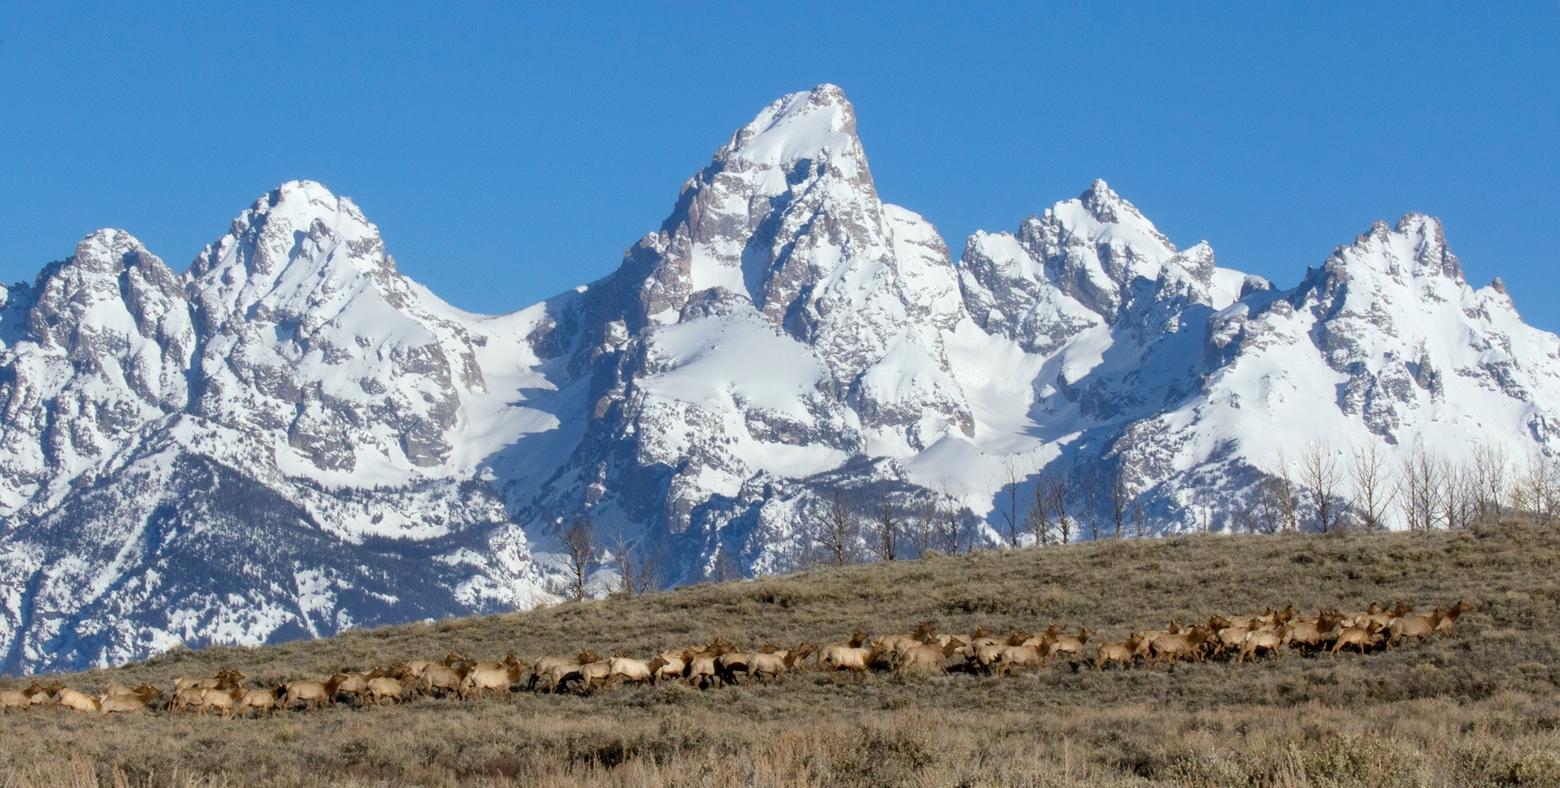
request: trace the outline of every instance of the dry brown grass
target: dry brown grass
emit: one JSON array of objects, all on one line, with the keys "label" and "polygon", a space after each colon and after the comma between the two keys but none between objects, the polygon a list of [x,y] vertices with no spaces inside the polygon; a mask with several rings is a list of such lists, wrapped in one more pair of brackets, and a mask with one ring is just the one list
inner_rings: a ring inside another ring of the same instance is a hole
[{"label": "dry brown grass", "polygon": [[231,663],[259,682],[460,651],[474,655],[570,653],[582,646],[639,654],[723,635],[742,643],[835,639],[862,625],[876,632],[907,631],[924,618],[946,631],[1088,623],[1106,641],[1179,615],[1184,619],[1294,605],[1307,610],[1406,597],[1423,608],[1464,597],[1477,606],[1459,622],[1459,637],[1362,657],[1285,658],[1256,665],[1206,664],[1096,674],[1060,666],[1009,678],[959,676],[906,681],[880,676],[859,687],[816,673],[792,675],[780,686],[746,686],[700,692],[681,686],[622,688],[589,696],[519,695],[480,703],[423,699],[401,708],[330,710],[235,722],[170,715],[106,720],[53,712],[2,718],[4,784],[123,782],[127,784],[264,784],[921,785],[1560,785],[1560,534],[1531,526],[1509,525],[1449,533],[1189,538],[1091,544],[857,567],[689,589],[632,599],[570,604],[524,613],[349,633],[339,638],[262,648],[173,653],[142,664],[62,678],[84,688],[200,673]]}]

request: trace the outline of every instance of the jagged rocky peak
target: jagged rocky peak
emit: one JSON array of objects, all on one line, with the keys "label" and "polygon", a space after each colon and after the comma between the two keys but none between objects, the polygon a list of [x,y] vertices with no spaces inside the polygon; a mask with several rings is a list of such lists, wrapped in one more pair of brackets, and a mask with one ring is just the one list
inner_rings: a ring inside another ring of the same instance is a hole
[{"label": "jagged rocky peak", "polygon": [[[570,515],[581,499],[612,517],[614,508],[639,521],[660,521],[676,533],[695,526],[695,512],[709,507],[713,490],[732,497],[755,479],[826,472],[865,445],[906,457],[951,433],[967,435],[975,429],[970,407],[952,372],[944,337],[965,315],[947,245],[923,217],[880,202],[856,128],[855,114],[839,87],[824,85],[784,97],[758,111],[683,187],[676,206],[659,231],[636,243],[610,281],[585,291],[581,310],[584,340],[570,362],[571,372],[591,369],[590,430],[562,479],[596,478],[589,492],[543,490],[549,518]],[[748,369],[733,360],[761,354],[767,363]],[[624,442],[622,435],[668,436]],[[657,497],[633,493],[654,488]]]},{"label": "jagged rocky peak", "polygon": [[162,265],[161,260],[150,253],[138,239],[125,230],[113,228],[102,228],[89,234],[78,243],[72,256],[64,264],[77,270],[104,273],[111,272],[116,274],[122,269],[147,262],[152,265]]},{"label": "jagged rocky peak", "polygon": [[1123,198],[1103,179],[1095,179],[1085,191],[1075,200],[1063,201],[1051,210],[1057,213],[1068,212],[1074,203],[1090,216],[1096,223],[1113,227],[1128,226],[1154,238],[1169,250],[1174,251],[1174,245],[1156,229],[1135,205]]},{"label": "jagged rocky peak", "polygon": [[128,232],[104,228],[83,238],[70,258],[48,265],[31,286],[8,293],[3,326],[4,348],[0,348],[0,400],[6,406],[0,426],[0,516],[10,515],[31,503],[47,509],[51,489],[64,489],[70,475],[112,454],[145,423],[184,406],[186,399],[186,365],[196,344],[180,279]]},{"label": "jagged rocky peak", "polygon": [[146,340],[171,346],[177,354],[190,344],[188,313],[178,275],[131,234],[119,229],[99,229],[79,242],[72,257],[46,267],[30,290],[31,301],[26,321],[28,335],[43,346],[63,349],[82,360],[92,360],[100,354],[121,355],[137,351],[137,346]]},{"label": "jagged rocky peak", "polygon": [[[378,230],[349,198],[335,196],[324,184],[306,180],[288,181],[259,198],[235,219],[228,233],[204,251],[196,262],[195,273],[203,274],[215,269],[231,254],[258,273],[269,273],[285,265],[292,255],[292,245],[277,242],[294,240],[284,234],[300,232],[316,240],[332,238],[340,242],[378,240]],[[359,255],[359,260],[368,260],[368,255]]]},{"label": "jagged rocky peak", "polygon": [[1212,247],[1205,241],[1180,251],[1142,212],[1102,180],[1095,180],[1084,192],[1023,221],[1015,233],[975,233],[970,237],[960,264],[961,285],[969,312],[986,331],[1008,335],[1035,352],[1048,352],[1091,324],[1117,322],[1130,304],[1150,305],[1166,299],[1223,308],[1249,290],[1265,286],[1237,272],[1218,268]]},{"label": "jagged rocky peak", "polygon": [[[711,163],[684,184],[676,207],[659,232],[645,238],[629,252],[625,263],[635,268],[636,294],[645,322],[665,322],[682,308],[694,293],[717,287],[745,296],[778,325],[792,312],[797,297],[834,267],[832,262],[886,248],[880,204],[859,138],[853,109],[838,86],[823,85],[786,96],[762,110],[715,153]],[[794,325],[787,329],[804,336],[805,327]]]},{"label": "jagged rocky peak", "polygon": [[744,163],[759,167],[788,168],[801,162],[836,161],[858,162],[862,159],[860,143],[856,133],[856,119],[853,107],[838,86],[826,83],[809,90],[788,94],[762,110],[753,120],[733,134],[732,138],[716,155],[716,161],[732,164]]},{"label": "jagged rocky peak", "polygon": [[1162,258],[1176,253],[1176,247],[1137,207],[1114,191],[1104,179],[1096,179],[1079,197],[1057,203],[1035,221],[1041,226],[1051,225],[1066,239],[1097,244],[1115,242],[1118,246],[1130,247],[1140,256]]},{"label": "jagged rocky peak", "polygon": [[1056,286],[1110,322],[1117,316],[1136,280],[1156,281],[1165,265],[1177,258],[1178,250],[1134,205],[1120,196],[1102,180],[1096,180],[1080,197],[1058,203],[1041,216],[1025,222],[1018,235],[1025,247],[1043,261]]},{"label": "jagged rocky peak", "polygon": [[266,194],[235,219],[228,233],[204,249],[186,278],[208,341],[198,367],[197,409],[203,416],[269,431],[285,431],[287,444],[318,469],[350,473],[365,457],[391,468],[438,466],[450,458],[452,446],[445,433],[457,425],[460,391],[477,391],[485,386],[470,334],[443,303],[398,274],[376,228],[353,202],[312,181],[291,181]]},{"label": "jagged rocky peak", "polygon": [[245,311],[260,303],[262,314],[280,307],[295,314],[324,304],[333,294],[374,283],[386,290],[395,274],[393,262],[385,252],[378,230],[350,199],[333,195],[324,185],[311,181],[290,181],[256,200],[254,204],[235,219],[227,234],[203,250],[189,272],[204,307],[213,315]]},{"label": "jagged rocky peak", "polygon": [[1358,270],[1384,274],[1398,282],[1405,283],[1418,279],[1446,280],[1459,285],[1465,284],[1461,263],[1447,244],[1443,225],[1439,219],[1420,213],[1407,213],[1393,227],[1384,221],[1376,221],[1368,232],[1360,236],[1350,245],[1341,247],[1329,258],[1324,267],[1331,273],[1347,278],[1350,271]]}]

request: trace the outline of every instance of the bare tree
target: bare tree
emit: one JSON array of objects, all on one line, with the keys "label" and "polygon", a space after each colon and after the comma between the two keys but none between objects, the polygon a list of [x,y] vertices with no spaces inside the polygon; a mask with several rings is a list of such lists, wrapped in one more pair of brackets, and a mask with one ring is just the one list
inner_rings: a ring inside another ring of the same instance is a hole
[{"label": "bare tree", "polygon": [[584,600],[586,596],[586,586],[596,550],[592,523],[586,516],[577,516],[564,534],[564,542],[571,582],[571,596],[576,601]]},{"label": "bare tree", "polygon": [[1397,495],[1409,529],[1417,531],[1429,531],[1434,529],[1439,522],[1442,513],[1441,498],[1444,493],[1441,463],[1421,447],[1416,447],[1405,455],[1400,464]]},{"label": "bare tree", "polygon": [[852,562],[855,552],[857,539],[855,519],[846,502],[843,491],[837,487],[833,492],[828,508],[819,524],[818,541],[831,565],[840,566]]},{"label": "bare tree", "polygon": [[936,509],[937,539],[944,552],[953,556],[960,552],[962,542],[961,535],[964,528],[964,519],[956,498],[950,494],[945,484],[941,489]]},{"label": "bare tree", "polygon": [[1478,484],[1475,471],[1469,466],[1457,463],[1449,459],[1442,462],[1443,493],[1440,500],[1442,512],[1441,518],[1448,529],[1458,529],[1467,527],[1477,518],[1477,510]]},{"label": "bare tree", "polygon": [[1007,507],[999,512],[1005,521],[1008,541],[1011,547],[1017,547],[1018,543],[1019,532],[1022,525],[1019,514],[1019,485],[1022,478],[1019,473],[1015,459],[1010,455],[1004,459],[1003,465],[1005,484],[1002,490],[1006,493]]},{"label": "bare tree", "polygon": [[630,556],[632,548],[621,527],[615,528],[607,542],[607,549],[613,562],[618,570],[618,585],[616,593],[626,596],[634,596],[637,586],[635,580],[636,565]]},{"label": "bare tree", "polygon": [[901,525],[896,515],[892,502],[885,497],[879,509],[879,515],[874,524],[875,535],[876,539],[875,550],[880,560],[887,561],[894,561],[897,557],[897,539]]},{"label": "bare tree", "polygon": [[1476,446],[1472,454],[1471,485],[1474,491],[1474,504],[1478,521],[1486,523],[1499,522],[1504,507],[1507,488],[1507,478],[1510,468],[1505,451],[1497,445],[1484,440]]},{"label": "bare tree", "polygon": [[1336,453],[1326,442],[1316,441],[1308,445],[1301,459],[1300,476],[1301,483],[1310,497],[1312,505],[1316,511],[1318,532],[1328,533],[1337,529],[1341,523],[1342,507],[1338,499],[1341,476]]},{"label": "bare tree", "polygon": [[1113,530],[1113,538],[1120,539],[1123,525],[1127,517],[1127,511],[1132,500],[1123,468],[1119,468],[1113,476],[1109,492],[1110,511]]},{"label": "bare tree", "polygon": [[1102,481],[1097,466],[1089,465],[1082,475],[1083,492],[1085,507],[1084,515],[1090,541],[1096,540],[1099,535],[1099,523],[1103,497]]},{"label": "bare tree", "polygon": [[1370,441],[1352,454],[1349,469],[1352,480],[1354,507],[1362,528],[1369,530],[1381,530],[1387,527],[1386,518],[1390,512],[1395,491],[1390,472],[1374,441]]},{"label": "bare tree", "polygon": [[951,555],[956,555],[960,553],[963,541],[961,535],[964,528],[963,520],[960,514],[960,509],[954,504],[950,503],[944,507],[939,518],[940,526],[939,530],[944,550]]},{"label": "bare tree", "polygon": [[634,596],[646,593],[656,588],[660,583],[660,566],[655,554],[648,546],[641,544],[631,547],[626,560],[632,568],[631,578],[628,585],[629,595]]},{"label": "bare tree", "polygon": [[1040,482],[1046,489],[1046,495],[1049,501],[1049,509],[1054,519],[1056,527],[1057,541],[1062,544],[1068,544],[1073,538],[1073,523],[1069,510],[1071,502],[1071,492],[1065,474],[1046,472]]},{"label": "bare tree", "polygon": [[1147,526],[1146,523],[1146,513],[1140,500],[1133,500],[1131,516],[1134,528],[1134,536],[1141,539],[1145,534]]},{"label": "bare tree", "polygon": [[1285,528],[1284,510],[1280,497],[1282,493],[1280,480],[1267,476],[1259,484],[1254,492],[1254,500],[1249,528],[1253,532],[1271,534]]},{"label": "bare tree", "polygon": [[1513,477],[1509,483],[1505,496],[1510,512],[1518,517],[1531,515],[1533,508],[1530,502],[1526,480],[1526,470],[1514,469]]},{"label": "bare tree", "polygon": [[1295,531],[1299,529],[1300,500],[1298,487],[1285,451],[1281,448],[1277,457],[1278,473],[1273,479],[1272,494],[1281,519],[1281,530]]},{"label": "bare tree", "polygon": [[906,532],[918,557],[926,557],[933,548],[938,527],[939,505],[937,497],[933,493],[927,492],[920,497],[915,515],[906,522]]},{"label": "bare tree", "polygon": [[1044,473],[1036,482],[1033,488],[1033,501],[1027,516],[1027,525],[1034,539],[1034,545],[1039,546],[1048,544],[1051,527],[1051,500],[1048,489],[1046,477]]},{"label": "bare tree", "polygon": [[1547,526],[1553,522],[1560,506],[1560,473],[1555,460],[1540,449],[1535,448],[1530,455],[1526,468],[1520,478],[1521,493],[1526,509],[1539,524]]}]

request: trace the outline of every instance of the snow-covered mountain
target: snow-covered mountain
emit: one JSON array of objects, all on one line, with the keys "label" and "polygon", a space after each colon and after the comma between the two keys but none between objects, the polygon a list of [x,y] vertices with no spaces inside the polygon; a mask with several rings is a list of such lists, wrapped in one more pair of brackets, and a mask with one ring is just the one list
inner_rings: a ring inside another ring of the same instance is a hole
[{"label": "snow-covered mountain", "polygon": [[397,273],[374,228],[350,202],[313,183],[289,183],[259,200],[181,277],[122,230],[100,230],[83,240],[70,259],[47,266],[34,283],[5,291],[0,360],[0,519],[0,632],[6,672],[123,661],[185,643],[244,643],[333,633],[345,627],[526,605],[551,598],[520,527],[480,474],[483,457],[532,428],[549,427],[546,418],[513,404],[513,391],[541,380],[523,337],[527,315],[483,319],[457,311]]},{"label": "snow-covered mountain", "polygon": [[121,662],[181,644],[246,643],[331,633],[349,627],[539,604],[561,591],[560,532],[585,515],[610,556],[627,546],[663,586],[717,575],[785,571],[806,562],[832,501],[891,501],[904,522],[931,515],[959,524],[967,543],[1003,542],[1013,499],[1030,500],[1040,479],[1067,480],[1066,509],[1079,523],[1122,500],[1155,532],[1236,524],[1265,480],[1292,470],[1284,452],[1323,434],[1336,453],[1377,446],[1388,460],[1416,447],[1449,452],[1491,440],[1514,459],[1560,448],[1560,339],[1524,325],[1500,285],[1471,289],[1435,220],[1415,214],[1373,229],[1287,289],[1218,265],[1206,242],[1181,250],[1102,181],[1005,233],[975,233],[957,264],[931,223],[878,197],[850,103],[835,85],[782,97],[743,127],[684,186],[667,221],[633,245],[612,275],[507,316],[463,313],[398,273],[375,228],[353,203],[312,182],[290,182],[259,199],[181,275],[122,230],[98,230],[31,283],[0,289],[0,638],[6,672]]}]

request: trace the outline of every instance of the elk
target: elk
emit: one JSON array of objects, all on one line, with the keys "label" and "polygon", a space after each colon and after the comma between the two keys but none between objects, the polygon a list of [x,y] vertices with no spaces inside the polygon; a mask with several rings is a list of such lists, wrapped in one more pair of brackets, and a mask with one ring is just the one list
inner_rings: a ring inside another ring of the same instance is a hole
[{"label": "elk", "polygon": [[284,684],[285,693],[283,707],[289,709],[301,704],[314,709],[334,703],[334,687],[327,681],[300,680]]},{"label": "elk", "polygon": [[103,716],[113,713],[129,713],[144,712],[149,709],[149,701],[137,695],[130,694],[126,695],[104,694],[98,698],[99,713]]},{"label": "elk", "polygon": [[1047,657],[1065,653],[1076,658],[1082,658],[1085,645],[1094,632],[1086,628],[1080,627],[1079,633],[1076,637],[1057,634],[1051,644]]},{"label": "elk", "polygon": [[364,673],[344,673],[338,672],[332,675],[331,680],[334,684],[333,700],[340,701],[344,699],[349,699],[355,702],[360,700],[366,692],[369,679],[369,675]]},{"label": "elk", "polygon": [[1222,655],[1232,650],[1238,652],[1247,635],[1254,630],[1244,625],[1229,625],[1214,631],[1214,655]]},{"label": "elk", "polygon": [[1123,641],[1115,643],[1101,643],[1097,648],[1097,654],[1095,662],[1095,670],[1100,672],[1106,664],[1116,664],[1124,668],[1129,667],[1138,653],[1143,641],[1142,637],[1139,633],[1133,632]]},{"label": "elk", "polygon": [[1280,648],[1289,641],[1289,634],[1287,625],[1281,625],[1277,630],[1260,630],[1247,633],[1242,643],[1240,651],[1237,657],[1237,662],[1243,662],[1249,657],[1254,659],[1260,654],[1278,656]]},{"label": "elk", "polygon": [[719,654],[715,659],[715,666],[722,682],[726,684],[737,684],[736,677],[738,673],[747,674],[749,670],[748,664],[755,654],[778,650],[778,646],[766,645],[756,652],[748,652],[732,650]]},{"label": "elk", "polygon": [[201,699],[198,709],[198,713],[203,716],[210,710],[217,709],[225,718],[232,718],[235,712],[237,700],[235,695],[242,690],[204,688],[200,690]]},{"label": "elk", "polygon": [[418,685],[420,691],[426,695],[437,695],[458,694],[462,680],[462,674],[448,666],[435,663],[427,666],[423,672]]},{"label": "elk", "polygon": [[985,646],[1000,645],[1006,642],[1004,638],[995,637],[989,629],[982,625],[972,632],[969,637],[969,641],[966,646],[972,649],[978,649]]},{"label": "elk", "polygon": [[1301,619],[1291,622],[1287,629],[1288,643],[1291,647],[1321,648],[1330,638],[1343,617],[1337,610],[1322,610],[1315,619]]},{"label": "elk", "polygon": [[458,694],[463,700],[474,696],[480,699],[485,689],[491,689],[508,692],[512,686],[518,684],[525,674],[527,664],[510,652],[503,661],[468,662],[469,669],[461,680],[458,687]]},{"label": "elk", "polygon": [[936,639],[934,625],[929,621],[924,621],[919,623],[915,631],[909,634],[898,634],[886,635],[878,639],[877,644],[885,654],[889,655],[890,659],[897,657],[907,650]]},{"label": "elk", "polygon": [[1444,637],[1453,636],[1457,618],[1462,614],[1471,610],[1472,606],[1460,599],[1459,601],[1445,610],[1441,621],[1436,628],[1436,632]]},{"label": "elk", "polygon": [[94,712],[99,711],[98,699],[77,690],[69,688],[62,688],[57,694],[55,699],[58,706],[82,712]]},{"label": "elk", "polygon": [[653,681],[657,682],[663,679],[674,679],[682,676],[685,666],[682,651],[672,650],[667,650],[653,658],[649,665],[653,675]]},{"label": "elk", "polygon": [[420,679],[422,675],[430,665],[434,663],[428,661],[418,660],[397,664],[391,667],[399,667],[403,669],[407,675],[403,678],[409,677],[413,679]]},{"label": "elk", "polygon": [[836,671],[850,671],[855,681],[863,681],[870,664],[882,653],[876,647],[872,648],[835,644],[826,647],[819,652],[818,659],[820,667],[826,666]]},{"label": "elk", "polygon": [[967,647],[970,669],[991,672],[996,669],[996,664],[1001,660],[1004,650],[1010,647],[1006,642],[999,642]]},{"label": "elk", "polygon": [[894,670],[897,675],[905,675],[917,673],[947,674],[947,659],[962,647],[957,641],[951,640],[944,643],[930,642],[913,646],[897,655]]},{"label": "elk", "polygon": [[[470,670],[460,682],[456,692],[461,699],[481,698],[484,691],[490,689],[508,693],[511,686],[518,681],[518,673],[499,663],[500,667],[477,667]],[[364,692],[368,690],[367,682],[364,683]]]},{"label": "elk", "polygon": [[126,713],[146,711],[161,694],[159,689],[149,684],[144,683],[133,689],[113,684],[99,699],[100,712],[105,716],[111,713]]},{"label": "elk", "polygon": [[0,710],[8,711],[14,709],[30,710],[31,702],[26,692],[21,690],[6,688],[0,690]]},{"label": "elk", "polygon": [[1381,627],[1375,620],[1370,620],[1366,625],[1346,627],[1339,631],[1330,654],[1335,655],[1346,646],[1353,645],[1357,647],[1360,653],[1364,654],[1368,646],[1374,645]]},{"label": "elk", "polygon": [[1046,647],[1043,643],[1038,645],[1010,645],[999,647],[996,657],[991,666],[998,674],[1005,674],[1017,668],[1039,667],[1043,665],[1047,658]]},{"label": "elk", "polygon": [[684,669],[683,676],[693,686],[704,689],[712,685],[720,686],[725,683],[718,666],[718,659],[733,650],[732,643],[719,638],[701,650],[690,648],[683,652]]},{"label": "elk", "polygon": [[1386,648],[1390,649],[1398,640],[1410,638],[1420,639],[1429,637],[1437,631],[1445,615],[1445,609],[1437,607],[1430,615],[1411,615],[1392,619],[1387,626]]},{"label": "elk", "polygon": [[582,680],[581,671],[584,665],[601,660],[599,656],[587,650],[580,652],[573,657],[547,656],[541,657],[532,665],[527,684],[527,689],[534,689],[541,684],[550,692],[557,692],[564,688],[569,680]]},{"label": "elk", "polygon": [[802,664],[806,657],[812,653],[815,647],[811,644],[803,643],[792,649],[770,653],[755,653],[748,667],[750,675],[760,681],[772,680],[776,681],[785,673],[794,669],[796,665]]},{"label": "elk", "polygon": [[186,677],[175,678],[174,687],[175,692],[188,688],[199,689],[230,689],[239,687],[244,677],[241,673],[231,668],[223,668],[213,677],[196,678]]},{"label": "elk", "polygon": [[169,712],[177,712],[199,707],[202,702],[204,689],[192,687],[186,687],[175,690],[171,697],[167,708]]},{"label": "elk", "polygon": [[406,689],[405,685],[398,679],[390,676],[379,676],[369,680],[367,690],[367,699],[376,705],[385,700],[398,704],[403,700]]},{"label": "elk", "polygon": [[640,684],[653,682],[655,675],[647,661],[625,657],[613,657],[609,662],[609,674],[607,679],[608,683],[628,682]]},{"label": "elk", "polygon": [[279,706],[285,695],[285,690],[281,687],[274,687],[266,689],[260,689],[254,688],[242,690],[235,699],[235,704],[232,710],[232,716],[245,716],[251,711],[268,715],[272,714]]},{"label": "elk", "polygon": [[1185,631],[1174,634],[1158,634],[1149,643],[1149,652],[1155,660],[1166,663],[1188,656],[1201,657],[1200,647],[1207,640],[1208,632],[1200,626],[1194,626]]},{"label": "elk", "polygon": [[40,685],[36,681],[25,691],[29,699],[29,706],[37,706],[49,704],[55,702],[57,694],[64,689],[64,685],[56,680],[47,685]]}]

